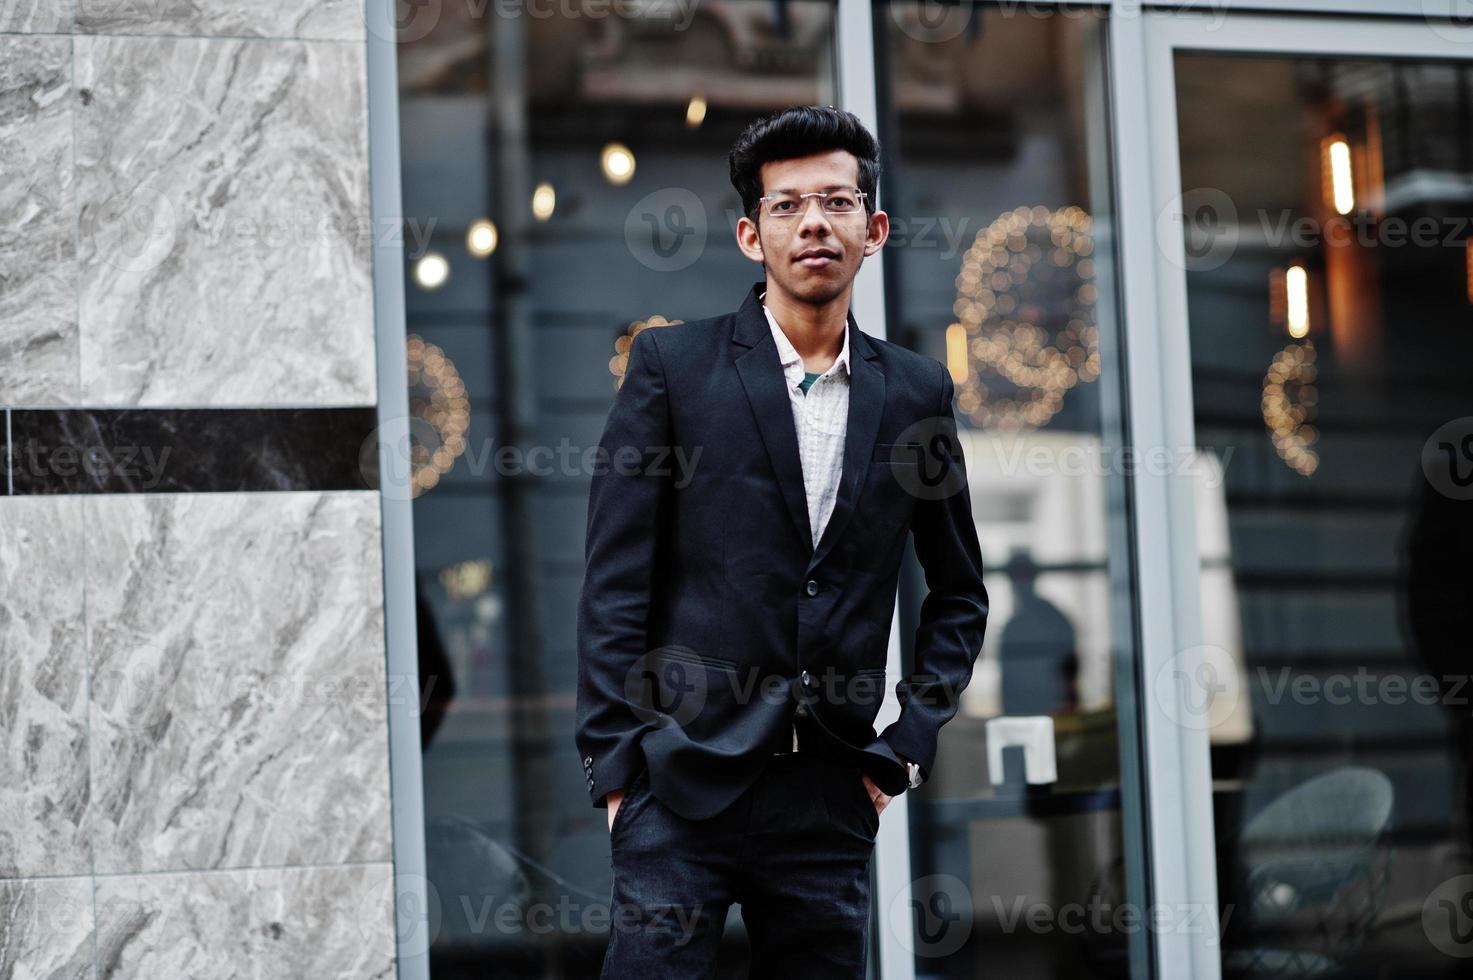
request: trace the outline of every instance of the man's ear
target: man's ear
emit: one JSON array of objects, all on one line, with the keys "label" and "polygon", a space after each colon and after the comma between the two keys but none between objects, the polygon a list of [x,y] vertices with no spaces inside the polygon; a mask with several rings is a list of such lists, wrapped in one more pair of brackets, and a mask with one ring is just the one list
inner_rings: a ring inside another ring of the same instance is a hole
[{"label": "man's ear", "polygon": [[887,213],[881,210],[870,216],[864,250],[864,256],[868,257],[879,251],[888,239],[889,231],[889,223]]},{"label": "man's ear", "polygon": [[757,225],[750,218],[743,216],[738,222],[736,229],[736,236],[739,247],[745,256],[754,262],[763,263],[765,258]]}]

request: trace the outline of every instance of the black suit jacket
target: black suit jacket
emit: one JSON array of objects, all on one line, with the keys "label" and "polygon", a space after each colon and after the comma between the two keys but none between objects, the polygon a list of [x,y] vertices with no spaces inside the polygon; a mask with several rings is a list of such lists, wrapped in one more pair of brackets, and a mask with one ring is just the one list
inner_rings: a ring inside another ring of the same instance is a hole
[{"label": "black suit jacket", "polygon": [[[790,747],[793,718],[801,703],[836,749],[850,753],[885,792],[898,795],[908,785],[897,752],[930,771],[941,726],[953,716],[982,644],[989,602],[952,409],[954,384],[941,362],[863,333],[849,315],[850,391],[841,483],[834,509],[816,548],[812,544],[795,425],[779,356],[762,308],[759,281],[736,313],[637,333],[596,454],[588,512],[585,577],[578,607],[579,662],[575,740],[595,807],[648,766],[650,788],[661,801],[687,819],[703,819],[722,811],[754,781],[774,751]],[[902,707],[898,720],[876,734],[897,582],[908,530],[928,587],[915,637],[913,670],[895,688]]]}]

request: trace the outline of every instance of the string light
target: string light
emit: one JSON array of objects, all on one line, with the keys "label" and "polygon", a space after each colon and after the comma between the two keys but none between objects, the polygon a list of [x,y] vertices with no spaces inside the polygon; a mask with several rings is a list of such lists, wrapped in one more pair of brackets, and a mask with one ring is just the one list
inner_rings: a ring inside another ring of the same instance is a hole
[{"label": "string light", "polygon": [[[952,311],[959,320],[948,327],[948,362],[958,389],[957,404],[977,425],[1011,429],[1037,428],[1047,424],[1061,408],[1065,393],[1080,383],[1091,383],[1099,377],[1100,365],[1094,307],[1096,300],[1091,219],[1083,209],[1072,205],[1055,211],[1041,206],[1016,208],[1004,213],[978,234],[964,257],[956,282],[957,298]],[[960,373],[951,353],[955,327],[965,332],[967,369]],[[990,388],[983,375],[1003,379],[1017,393],[1005,396]]]},{"label": "string light", "polygon": [[435,486],[466,448],[470,409],[466,388],[453,363],[438,345],[427,343],[417,333],[407,337],[408,375],[411,414],[430,424],[440,444],[434,448],[412,437],[415,429],[411,427],[411,497],[417,497]]},{"label": "string light", "polygon": [[1311,424],[1317,416],[1318,391],[1315,384],[1317,370],[1314,364],[1316,353],[1311,340],[1300,343],[1292,343],[1276,354],[1263,381],[1262,414],[1277,453],[1289,466],[1302,475],[1309,476],[1318,468],[1319,456],[1311,447],[1318,440],[1318,430]]},{"label": "string light", "polygon": [[634,321],[625,332],[616,339],[614,345],[615,355],[609,360],[609,368],[613,377],[616,390],[621,387],[627,370],[628,354],[634,338],[642,331],[649,328],[674,326],[683,323],[683,319],[671,321],[656,313],[646,320]]}]

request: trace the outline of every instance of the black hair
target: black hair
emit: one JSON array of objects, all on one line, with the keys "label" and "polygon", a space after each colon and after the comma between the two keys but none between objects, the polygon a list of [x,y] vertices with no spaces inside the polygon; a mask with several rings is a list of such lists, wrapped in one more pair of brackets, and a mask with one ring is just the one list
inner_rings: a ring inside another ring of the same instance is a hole
[{"label": "black hair", "polygon": [[848,151],[858,159],[859,188],[863,193],[867,215],[875,212],[880,163],[880,148],[877,140],[853,113],[831,106],[793,106],[750,124],[733,144],[729,157],[731,182],[740,195],[744,212],[753,222],[758,219],[759,201],[763,193],[760,170],[763,164],[837,150]]}]

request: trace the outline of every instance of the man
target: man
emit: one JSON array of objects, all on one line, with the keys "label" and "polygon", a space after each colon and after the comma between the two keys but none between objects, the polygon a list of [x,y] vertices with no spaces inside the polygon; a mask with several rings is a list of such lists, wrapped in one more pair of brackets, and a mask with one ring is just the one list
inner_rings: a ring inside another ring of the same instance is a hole
[{"label": "man", "polygon": [[[730,151],[731,178],[743,201],[737,243],[766,273],[736,313],[637,333],[600,444],[588,511],[586,575],[578,609],[579,674],[576,741],[594,806],[608,808],[614,878],[613,916],[604,977],[712,977],[728,907],[738,902],[751,940],[754,977],[863,977],[870,910],[869,865],[883,807],[932,769],[939,728],[953,716],[983,639],[989,602],[952,409],[953,381],[940,362],[863,333],[849,310],[854,275],[888,238],[888,217],[876,207],[879,145],[854,115],[831,107],[794,107],[751,125]],[[896,686],[901,716],[876,735],[898,573],[909,529],[928,587],[915,634],[914,670]]]}]

